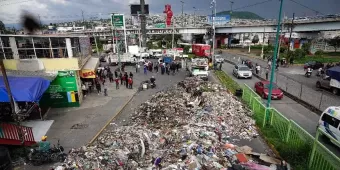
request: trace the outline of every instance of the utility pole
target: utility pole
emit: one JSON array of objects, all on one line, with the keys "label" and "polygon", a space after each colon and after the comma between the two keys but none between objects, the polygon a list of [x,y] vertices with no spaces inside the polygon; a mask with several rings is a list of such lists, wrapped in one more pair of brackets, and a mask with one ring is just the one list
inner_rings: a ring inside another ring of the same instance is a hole
[{"label": "utility pole", "polygon": [[231,5],[230,17],[230,21],[231,21],[233,9],[233,6],[234,2],[232,1],[230,1]]},{"label": "utility pole", "polygon": [[265,28],[264,26],[263,39],[261,51],[261,58],[264,59],[264,48],[265,34]]},{"label": "utility pole", "polygon": [[172,21],[173,19],[172,24],[173,24],[172,35],[172,50],[174,47],[174,39],[175,25],[175,20],[173,16]]},{"label": "utility pole", "polygon": [[293,16],[290,29],[289,42],[288,43],[289,47],[288,45],[288,51],[290,51],[291,45],[291,40],[293,28],[295,16],[295,13],[293,13]]},{"label": "utility pole", "polygon": [[146,37],[147,39],[146,35],[147,37],[146,32],[146,28],[145,13],[145,0],[140,0],[141,10],[141,23],[142,39],[142,47],[146,47]]},{"label": "utility pole", "polygon": [[183,11],[184,1],[180,1],[182,4],[182,27],[184,27],[184,18]]},{"label": "utility pole", "polygon": [[279,31],[280,33],[281,20],[282,12],[283,0],[280,0],[280,7],[278,19],[276,34],[276,40],[274,51],[274,56],[272,58],[272,65],[270,79],[269,89],[269,93],[267,98],[268,98],[266,106],[267,107],[266,112],[266,120],[270,119],[269,118],[269,108],[270,108],[273,85],[274,78],[276,63],[276,59],[278,51]]},{"label": "utility pole", "polygon": [[196,16],[196,7],[193,7],[194,11],[194,15],[193,18],[194,16],[193,20],[193,24],[195,27],[196,23],[195,25],[196,20],[195,22]]},{"label": "utility pole", "polygon": [[42,23],[41,24],[41,19],[40,15],[38,15],[40,26],[41,32],[43,35]]},{"label": "utility pole", "polygon": [[84,14],[83,10],[81,10],[82,14],[82,16],[83,24],[85,22],[84,18]]},{"label": "utility pole", "polygon": [[284,17],[283,17],[281,30],[280,31],[279,44],[278,49],[278,53],[277,58],[280,58],[280,54],[281,44],[281,40],[282,34],[284,27]]},{"label": "utility pole", "polygon": [[213,33],[212,42],[213,40],[212,45],[212,62],[214,65],[215,61],[215,56],[214,58],[215,54],[215,26],[216,10],[216,0],[212,0],[211,5],[213,15],[212,16],[212,21]]}]

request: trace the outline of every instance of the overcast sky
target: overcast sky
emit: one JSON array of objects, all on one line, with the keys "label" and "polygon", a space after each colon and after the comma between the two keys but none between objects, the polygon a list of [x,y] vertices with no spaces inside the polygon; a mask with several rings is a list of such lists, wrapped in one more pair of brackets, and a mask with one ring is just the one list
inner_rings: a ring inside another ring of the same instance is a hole
[{"label": "overcast sky", "polygon": [[[134,3],[139,3],[139,0],[0,0],[0,19],[5,23],[18,23],[21,13],[26,10],[36,15],[40,15],[43,22],[59,22],[65,20],[73,20],[80,19],[82,15],[82,9],[86,20],[92,17],[107,18],[110,12],[117,12],[129,14],[129,4]],[[320,14],[331,14],[340,13],[340,0],[284,0],[284,5],[283,10],[286,16],[291,17],[293,12],[295,12],[297,16],[311,16],[316,15],[317,11]],[[248,11],[253,12],[265,18],[277,18],[279,7],[279,0],[272,0],[259,5],[251,6],[252,5],[267,0],[233,0],[234,2],[233,9],[240,11]],[[146,2],[150,7],[150,14],[162,13],[165,4],[171,4],[174,14],[181,14],[181,0],[146,0]],[[210,4],[211,0],[182,0],[184,2],[184,13],[194,13],[194,6],[200,14],[211,14]],[[231,10],[230,0],[216,0],[217,6],[217,11]],[[292,1],[298,2],[306,6],[306,8],[293,2]],[[243,8],[250,5],[251,7]]]}]

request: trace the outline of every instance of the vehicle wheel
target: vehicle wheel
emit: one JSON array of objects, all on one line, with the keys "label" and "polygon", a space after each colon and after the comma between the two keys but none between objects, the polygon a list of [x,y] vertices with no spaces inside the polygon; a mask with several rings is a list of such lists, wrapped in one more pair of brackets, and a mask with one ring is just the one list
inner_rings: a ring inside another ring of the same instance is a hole
[{"label": "vehicle wheel", "polygon": [[332,91],[333,94],[337,95],[339,92],[340,91],[336,88],[333,88]]},{"label": "vehicle wheel", "polygon": [[238,74],[236,77],[238,80],[240,78]]},{"label": "vehicle wheel", "polygon": [[261,95],[264,100],[265,98],[265,94],[263,92],[262,95]]},{"label": "vehicle wheel", "polygon": [[317,82],[316,85],[317,88],[321,88],[321,83],[319,82]]}]

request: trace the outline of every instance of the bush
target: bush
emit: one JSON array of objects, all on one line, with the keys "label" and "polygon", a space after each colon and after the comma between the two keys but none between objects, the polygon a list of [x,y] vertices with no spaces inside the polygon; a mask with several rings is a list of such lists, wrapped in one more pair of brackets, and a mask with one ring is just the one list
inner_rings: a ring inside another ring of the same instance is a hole
[{"label": "bush", "polygon": [[320,50],[319,50],[315,52],[315,55],[318,56],[322,56],[324,53],[324,51]]},{"label": "bush", "polygon": [[281,46],[280,49],[280,53],[284,53],[289,49],[285,46]]},{"label": "bush", "polygon": [[226,49],[226,45],[221,45],[221,49]]},{"label": "bush", "polygon": [[311,52],[309,52],[311,47],[311,43],[305,43],[303,44],[301,49],[305,52],[305,55],[309,54]]},{"label": "bush", "polygon": [[306,54],[306,52],[304,50],[300,49],[296,49],[294,52],[294,58],[304,58]]}]

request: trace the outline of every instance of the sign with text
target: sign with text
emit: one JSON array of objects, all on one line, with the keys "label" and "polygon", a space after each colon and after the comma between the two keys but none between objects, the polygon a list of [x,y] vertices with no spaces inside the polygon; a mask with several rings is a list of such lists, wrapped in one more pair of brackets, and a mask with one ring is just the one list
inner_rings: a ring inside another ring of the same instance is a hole
[{"label": "sign with text", "polygon": [[81,77],[84,78],[96,78],[96,75],[94,70],[81,70]]},{"label": "sign with text", "polygon": [[111,21],[113,26],[116,27],[123,27],[125,22],[124,21],[124,15],[122,14],[115,14],[111,15]]},{"label": "sign with text", "polygon": [[230,22],[230,15],[217,15],[216,17],[212,17],[211,15],[209,16],[208,17],[208,22],[212,24],[212,21],[213,19],[216,25],[228,23]]}]

